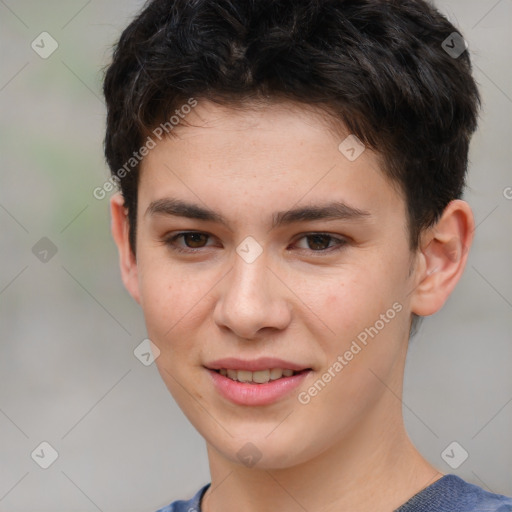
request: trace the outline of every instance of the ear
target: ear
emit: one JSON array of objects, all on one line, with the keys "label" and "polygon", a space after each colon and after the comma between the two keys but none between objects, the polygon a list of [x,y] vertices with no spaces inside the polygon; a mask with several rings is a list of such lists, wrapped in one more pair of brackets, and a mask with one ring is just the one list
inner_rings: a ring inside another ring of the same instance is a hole
[{"label": "ear", "polygon": [[140,304],[139,288],[138,281],[138,272],[136,260],[129,243],[129,222],[127,214],[127,210],[124,205],[124,197],[119,193],[112,195],[110,200],[111,218],[111,232],[118,249],[121,274],[124,285],[132,297]]},{"label": "ear", "polygon": [[448,204],[436,225],[426,231],[423,235],[417,260],[415,287],[411,294],[411,311],[420,316],[426,316],[431,315],[441,309],[458,282],[464,270],[472,241],[475,227],[473,214],[467,202],[460,200],[453,200]]}]

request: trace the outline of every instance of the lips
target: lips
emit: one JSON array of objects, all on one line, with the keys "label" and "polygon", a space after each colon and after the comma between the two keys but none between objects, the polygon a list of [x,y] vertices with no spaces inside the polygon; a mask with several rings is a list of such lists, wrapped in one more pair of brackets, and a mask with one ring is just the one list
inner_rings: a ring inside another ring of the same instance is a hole
[{"label": "lips", "polygon": [[238,405],[268,405],[284,397],[297,387],[309,373],[311,369],[296,363],[275,358],[261,358],[253,360],[243,360],[235,358],[226,358],[210,362],[206,367],[210,374],[215,388],[223,397]]},{"label": "lips", "polygon": [[230,370],[245,370],[253,372],[274,368],[288,369],[297,372],[299,372],[310,368],[293,362],[271,357],[264,357],[252,360],[244,360],[236,358],[226,358],[213,361],[205,365],[208,369],[217,370],[223,369]]}]

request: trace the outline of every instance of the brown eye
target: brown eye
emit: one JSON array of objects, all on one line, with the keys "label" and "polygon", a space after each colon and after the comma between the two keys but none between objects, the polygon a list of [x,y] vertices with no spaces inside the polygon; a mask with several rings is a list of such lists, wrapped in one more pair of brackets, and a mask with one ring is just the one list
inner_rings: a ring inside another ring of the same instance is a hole
[{"label": "brown eye", "polygon": [[[210,237],[208,234],[200,232],[183,232],[175,235],[165,240],[165,244],[175,251],[179,252],[188,253],[193,253],[199,250],[206,246],[207,248],[206,243]],[[177,239],[183,239],[186,245],[178,244]]]},{"label": "brown eye", "polygon": [[207,241],[208,235],[201,233],[182,233],[183,239],[186,243],[187,247],[192,248],[196,248],[203,247],[203,242]]},{"label": "brown eye", "polygon": [[312,243],[308,243],[309,248],[313,250],[323,250],[329,247],[329,241],[333,238],[329,236],[321,234],[315,235],[310,235],[305,238],[312,240]]},{"label": "brown eye", "polygon": [[[322,233],[312,233],[314,234],[309,234],[302,237],[298,240],[307,240],[306,247],[301,247],[302,250],[304,250],[321,253],[323,252],[325,253],[330,252],[334,250],[341,249],[347,242],[345,239]],[[335,242],[332,246],[331,242]]]}]

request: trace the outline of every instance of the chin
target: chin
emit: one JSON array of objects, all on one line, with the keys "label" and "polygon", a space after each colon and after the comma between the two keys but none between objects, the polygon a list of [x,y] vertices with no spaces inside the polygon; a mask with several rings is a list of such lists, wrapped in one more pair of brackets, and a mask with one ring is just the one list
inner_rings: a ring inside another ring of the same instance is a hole
[{"label": "chin", "polygon": [[245,435],[238,436],[233,431],[233,437],[219,439],[208,437],[198,429],[206,439],[208,444],[217,454],[233,463],[250,468],[265,470],[276,470],[290,468],[306,462],[318,455],[323,450],[319,449],[317,454],[314,453],[314,446],[303,437],[296,438],[283,430],[279,436],[275,435],[274,439],[268,438],[268,431],[253,436]]}]

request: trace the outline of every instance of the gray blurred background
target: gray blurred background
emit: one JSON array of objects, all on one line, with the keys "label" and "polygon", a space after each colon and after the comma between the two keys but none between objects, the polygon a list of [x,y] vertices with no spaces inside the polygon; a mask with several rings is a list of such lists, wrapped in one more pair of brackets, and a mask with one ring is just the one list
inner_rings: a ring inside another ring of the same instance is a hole
[{"label": "gray blurred background", "polygon": [[[135,0],[78,0],[58,1],[0,0],[0,259],[0,511],[73,511],[152,512],[173,500],[190,496],[210,480],[204,442],[174,403],[154,365],[144,366],[134,355],[133,351],[146,336],[141,310],[122,287],[115,248],[109,233],[108,198],[96,200],[91,193],[109,177],[102,153],[105,111],[101,93],[102,67],[109,62],[110,46],[143,3]],[[412,341],[406,373],[403,413],[410,436],[427,459],[444,473],[453,473],[494,492],[512,495],[512,234],[512,188],[511,151],[512,79],[510,71],[512,36],[512,0],[440,0],[435,3],[460,29],[468,42],[484,102],[479,131],[473,139],[467,200],[472,205],[478,226],[466,273],[443,310],[425,321]],[[460,460],[467,451],[468,457],[457,469],[449,466],[441,454],[455,440],[454,455]],[[41,442],[49,443],[59,456],[47,470],[39,466],[52,461],[52,450]]]}]

